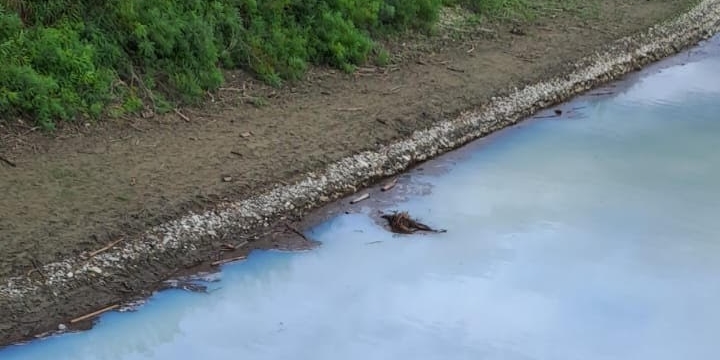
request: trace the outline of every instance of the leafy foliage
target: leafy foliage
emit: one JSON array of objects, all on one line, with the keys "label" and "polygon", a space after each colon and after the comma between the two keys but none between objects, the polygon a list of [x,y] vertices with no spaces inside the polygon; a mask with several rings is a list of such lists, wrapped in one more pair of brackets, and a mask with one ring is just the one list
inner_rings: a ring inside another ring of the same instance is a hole
[{"label": "leafy foliage", "polygon": [[[0,0],[0,113],[0,117],[19,116],[31,117],[40,125],[50,130],[58,120],[70,121],[79,117],[92,118],[104,114],[119,115],[149,106],[169,108],[169,99],[187,102],[198,101],[206,91],[218,88],[223,81],[220,67],[247,69],[270,84],[279,85],[282,81],[300,78],[310,64],[328,64],[348,71],[368,60],[377,48],[371,39],[408,30],[429,31],[437,20],[441,5],[459,2],[477,11],[484,11],[503,3],[526,0],[180,0]],[[387,62],[387,53],[380,50],[376,63]]]}]

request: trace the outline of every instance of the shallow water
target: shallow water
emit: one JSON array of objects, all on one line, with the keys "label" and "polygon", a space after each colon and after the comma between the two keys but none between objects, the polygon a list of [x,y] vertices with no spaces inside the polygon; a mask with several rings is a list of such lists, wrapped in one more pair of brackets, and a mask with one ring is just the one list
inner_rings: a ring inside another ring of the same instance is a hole
[{"label": "shallow water", "polygon": [[720,330],[720,226],[717,216],[720,205],[720,56],[714,56],[645,76],[608,98],[589,97],[566,104],[563,118],[527,122],[471,146],[452,160],[431,163],[448,171],[430,176],[415,171],[402,185],[411,188],[431,185],[431,194],[412,197],[390,208],[404,208],[430,225],[448,229],[448,233],[411,236],[392,235],[375,222],[376,212],[368,207],[356,214],[338,216],[310,230],[310,235],[323,242],[323,247],[304,253],[254,252],[246,262],[225,267],[211,294],[169,291],[158,294],[137,312],[107,314],[93,331],[59,336],[0,351],[0,360],[31,359],[378,359],[714,359],[720,348],[716,338]]}]

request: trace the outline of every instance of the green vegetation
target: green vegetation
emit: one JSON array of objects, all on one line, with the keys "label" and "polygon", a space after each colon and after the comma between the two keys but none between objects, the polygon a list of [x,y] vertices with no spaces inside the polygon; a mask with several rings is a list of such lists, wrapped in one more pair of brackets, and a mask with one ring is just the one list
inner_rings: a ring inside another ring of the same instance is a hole
[{"label": "green vegetation", "polygon": [[0,0],[0,119],[19,115],[31,118],[41,127],[52,130],[56,121],[68,121],[79,118],[96,118],[102,115],[116,116],[149,106],[160,112],[172,109],[169,101],[198,102],[206,92],[218,88],[223,81],[220,68],[241,68],[252,72],[268,83],[278,86],[282,81],[299,79],[310,64],[327,64],[349,71],[372,58],[379,66],[387,63],[390,57],[385,50],[377,47],[373,39],[410,30],[426,32],[432,29],[443,5],[460,5],[482,14],[520,14],[531,7],[532,0],[188,0],[181,1],[162,0]]}]

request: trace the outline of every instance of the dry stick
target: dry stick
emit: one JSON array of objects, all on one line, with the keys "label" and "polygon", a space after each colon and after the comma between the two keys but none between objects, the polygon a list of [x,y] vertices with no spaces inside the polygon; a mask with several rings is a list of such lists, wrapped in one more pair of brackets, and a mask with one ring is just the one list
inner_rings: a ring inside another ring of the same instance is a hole
[{"label": "dry stick", "polygon": [[16,167],[17,165],[13,162],[6,158],[1,155],[0,156],[0,161],[4,162],[10,166],[12,167]]},{"label": "dry stick", "polygon": [[129,126],[136,130],[140,132],[144,132],[145,130],[141,128],[134,124],[130,123],[129,122]]},{"label": "dry stick", "polygon": [[212,266],[216,266],[224,264],[231,262],[242,260],[246,259],[248,257],[245,255],[241,255],[243,256],[231,257],[233,258],[224,259],[212,262],[211,264]]},{"label": "dry stick", "polygon": [[244,241],[240,243],[235,245],[227,243],[228,244],[224,244],[220,247],[222,247],[224,251],[233,251],[248,244],[248,241]]},{"label": "dry stick", "polygon": [[305,240],[308,241],[310,241],[303,233],[296,228],[289,224],[290,223],[285,223],[285,225],[287,228],[301,237]]},{"label": "dry stick", "polygon": [[117,240],[112,242],[106,246],[97,250],[94,251],[88,254],[88,257],[91,258],[113,247],[125,239],[123,238],[122,237]]},{"label": "dry stick", "polygon": [[359,107],[353,107],[349,108],[338,108],[335,110],[340,111],[351,111],[349,112],[356,111],[361,111],[365,108]]},{"label": "dry stick", "polygon": [[85,315],[71,320],[70,323],[73,324],[81,321],[86,320],[101,314],[108,311],[113,310],[119,307],[119,305],[115,304],[91,313]]},{"label": "dry stick", "polygon": [[231,154],[242,157],[243,155],[242,153],[234,151],[230,151]]},{"label": "dry stick", "polygon": [[382,191],[387,191],[393,188],[397,183],[397,178],[395,178],[393,179],[382,187],[381,190]]},{"label": "dry stick", "polygon": [[358,197],[352,200],[350,203],[353,204],[360,202],[369,198],[369,193],[364,193],[366,194],[361,195]]},{"label": "dry stick", "polygon": [[187,116],[183,114],[177,109],[173,109],[174,112],[180,117],[187,122],[190,122],[190,120]]},{"label": "dry stick", "polygon": [[43,280],[47,280],[47,278],[42,270],[41,266],[39,266],[37,260],[36,260],[33,258],[30,260],[34,268],[27,273],[28,278],[33,272],[37,272],[43,279]]}]

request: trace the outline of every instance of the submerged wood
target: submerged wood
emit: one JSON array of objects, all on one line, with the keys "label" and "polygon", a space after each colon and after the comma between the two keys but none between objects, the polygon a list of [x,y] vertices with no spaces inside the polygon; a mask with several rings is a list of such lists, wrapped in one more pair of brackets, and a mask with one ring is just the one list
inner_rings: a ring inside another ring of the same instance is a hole
[{"label": "submerged wood", "polygon": [[392,232],[404,234],[411,234],[417,231],[424,231],[440,233],[447,232],[443,229],[434,229],[411,218],[407,212],[403,211],[404,212],[396,212],[392,214],[384,214],[380,216],[387,220]]}]

